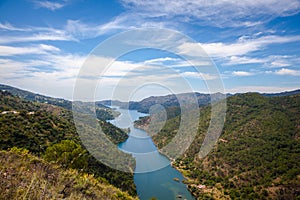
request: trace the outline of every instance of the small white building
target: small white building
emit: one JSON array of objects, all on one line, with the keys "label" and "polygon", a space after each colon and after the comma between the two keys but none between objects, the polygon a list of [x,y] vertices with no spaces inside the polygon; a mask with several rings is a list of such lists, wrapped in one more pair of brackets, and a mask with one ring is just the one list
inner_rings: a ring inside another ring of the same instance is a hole
[{"label": "small white building", "polygon": [[6,114],[19,114],[19,112],[15,111],[4,111],[0,113],[3,115]]}]

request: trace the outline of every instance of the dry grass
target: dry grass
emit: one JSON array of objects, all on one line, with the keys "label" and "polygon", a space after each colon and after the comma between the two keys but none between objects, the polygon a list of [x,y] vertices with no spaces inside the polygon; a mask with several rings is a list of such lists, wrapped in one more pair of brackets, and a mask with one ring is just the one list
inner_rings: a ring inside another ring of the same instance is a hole
[{"label": "dry grass", "polygon": [[93,175],[80,173],[76,170],[65,170],[59,166],[47,163],[47,162],[29,153],[25,150],[13,148],[11,151],[0,151],[0,199],[7,200],[20,199],[25,200],[29,199],[31,200],[68,199],[72,200],[93,199],[134,199],[134,198],[116,188],[93,177]]}]

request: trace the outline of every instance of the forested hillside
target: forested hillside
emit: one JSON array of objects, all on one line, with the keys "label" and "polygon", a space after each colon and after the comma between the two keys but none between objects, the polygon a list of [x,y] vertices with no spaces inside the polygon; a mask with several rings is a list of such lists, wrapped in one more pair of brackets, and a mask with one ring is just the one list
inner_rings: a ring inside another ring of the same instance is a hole
[{"label": "forested hillside", "polygon": [[[86,151],[77,134],[72,118],[72,114],[70,110],[54,105],[25,100],[21,98],[14,96],[9,92],[5,91],[0,91],[0,149],[5,150],[15,147],[26,149],[38,156],[43,157],[48,160],[62,165],[67,169],[72,168],[87,173],[92,174],[96,177],[107,179],[108,182],[128,192],[132,195],[136,195],[135,186],[133,180],[133,174],[126,173],[111,169],[98,161]],[[107,122],[100,120],[99,121],[105,134],[116,144],[120,142],[125,141],[128,137],[127,133]],[[67,160],[65,155],[68,155]]]},{"label": "forested hillside", "polygon": [[[300,95],[298,94],[288,96],[276,97],[268,97],[254,93],[233,95],[227,99],[227,113],[225,125],[222,134],[213,150],[203,159],[198,156],[199,151],[210,121],[210,106],[200,108],[201,117],[198,134],[192,144],[182,157],[174,162],[174,166],[181,170],[184,175],[188,178],[187,182],[190,190],[199,199],[300,199],[300,193]],[[160,149],[166,145],[176,133],[180,120],[180,115],[169,120],[161,131],[152,138]]]}]

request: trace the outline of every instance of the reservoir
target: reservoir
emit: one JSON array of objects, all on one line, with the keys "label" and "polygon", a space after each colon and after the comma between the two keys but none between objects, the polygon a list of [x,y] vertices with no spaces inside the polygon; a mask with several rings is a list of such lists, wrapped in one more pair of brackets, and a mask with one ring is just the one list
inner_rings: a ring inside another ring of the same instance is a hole
[{"label": "reservoir", "polygon": [[120,128],[130,128],[129,137],[125,142],[119,144],[119,149],[132,155],[136,160],[136,165],[134,177],[134,181],[136,186],[138,195],[141,200],[149,200],[153,199],[162,200],[168,200],[181,199],[194,200],[194,198],[187,189],[186,185],[182,183],[183,177],[181,173],[172,167],[169,159],[158,152],[156,147],[152,140],[145,131],[135,128],[133,122],[139,118],[148,115],[135,111],[137,110],[131,110],[116,108],[115,109],[121,113],[116,119],[108,121]]}]

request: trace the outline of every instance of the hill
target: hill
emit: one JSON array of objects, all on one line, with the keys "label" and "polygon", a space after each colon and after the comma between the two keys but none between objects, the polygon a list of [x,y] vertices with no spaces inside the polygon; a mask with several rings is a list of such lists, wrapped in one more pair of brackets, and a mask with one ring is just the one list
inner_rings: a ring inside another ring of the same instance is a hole
[{"label": "hill", "polygon": [[99,200],[106,199],[122,199],[130,200],[135,198],[113,186],[109,184],[104,180],[85,173],[81,173],[73,169],[65,169],[58,165],[51,164],[42,159],[30,154],[27,150],[14,148],[9,151],[0,151],[0,195],[1,199],[70,199],[74,200],[79,199],[95,199]]},{"label": "hill", "polygon": [[[180,114],[180,102],[184,102],[186,106],[189,102],[193,102],[196,99],[198,103],[199,107],[202,107],[210,104],[212,99],[214,103],[226,97],[232,96],[232,94],[226,94],[216,93],[211,95],[209,94],[205,94],[196,92],[194,93],[188,93],[174,94],[162,96],[152,96],[144,99],[140,101],[135,101],[123,102],[116,100],[105,100],[96,102],[97,105],[106,105],[110,106],[111,105],[118,106],[122,108],[127,108],[131,110],[136,110],[143,113],[148,113],[151,107],[157,104],[162,106],[166,109],[167,113],[167,117],[168,119],[176,116]],[[264,93],[260,95],[271,97],[289,96],[292,95],[300,94],[300,90],[295,90],[293,91],[284,92],[276,93]]]},{"label": "hill", "polygon": [[[98,161],[90,154],[85,149],[81,142],[77,133],[72,119],[72,115],[71,111],[61,107],[48,104],[25,100],[21,98],[17,97],[6,91],[0,91],[0,123],[1,127],[0,132],[0,149],[5,150],[15,147],[28,149],[31,152],[38,156],[43,156],[47,150],[55,147],[65,140],[72,141],[81,146],[81,152],[86,154],[86,163],[70,167],[93,175],[96,177],[106,178],[108,182],[124,190],[128,191],[131,195],[136,195],[135,186],[133,180],[133,174],[125,173],[114,170],[104,165]],[[128,137],[127,133],[111,124],[101,120],[99,120],[105,134],[116,144],[120,142],[125,141]],[[52,161],[62,164],[58,157],[57,159]],[[66,149],[66,151],[75,152],[75,149]],[[71,166],[65,166],[68,168]]]},{"label": "hill", "polygon": [[287,96],[300,94],[300,89],[297,90],[289,91],[278,93],[263,93],[264,96],[276,97],[283,96]]},{"label": "hill", "polygon": [[[217,101],[221,99],[225,98],[226,95],[219,93],[211,94],[213,95],[207,94],[203,94],[196,92],[194,93],[188,93],[174,94],[162,96],[152,96],[144,99],[140,101],[135,101],[123,102],[116,100],[108,100],[98,101],[97,103],[110,106],[110,105],[117,106],[123,108],[132,110],[136,110],[143,113],[149,113],[151,107],[157,105],[157,104],[163,106],[166,110],[167,114],[167,118],[171,118],[176,116],[180,114],[180,103],[183,103],[185,107],[186,106],[192,102],[196,100],[199,106],[203,106],[207,105],[211,102],[211,98],[213,101]],[[232,96],[229,94],[227,94],[227,96]]]},{"label": "hill", "polygon": [[[205,158],[200,158],[198,154],[210,121],[210,106],[200,108],[200,119],[198,132],[193,142],[186,152],[172,164],[177,168],[188,178],[187,183],[191,192],[200,199],[300,199],[300,127],[300,95],[298,94],[288,96],[284,95],[278,95],[274,97],[269,97],[255,93],[248,93],[246,94],[239,94],[232,96],[227,99],[227,108],[226,121],[222,134],[214,148]],[[167,144],[175,136],[180,120],[180,115],[167,121],[163,129],[152,138],[160,149]]]},{"label": "hill", "polygon": [[[27,91],[16,88],[11,86],[0,84],[0,90],[3,92],[8,92],[15,96],[28,101],[35,102],[52,105],[57,106],[64,108],[68,110],[72,110],[72,102],[61,98],[55,98],[42,95]],[[114,119],[115,116],[120,115],[117,112],[102,104],[96,102],[95,106],[97,118],[101,120],[109,120]]]}]

